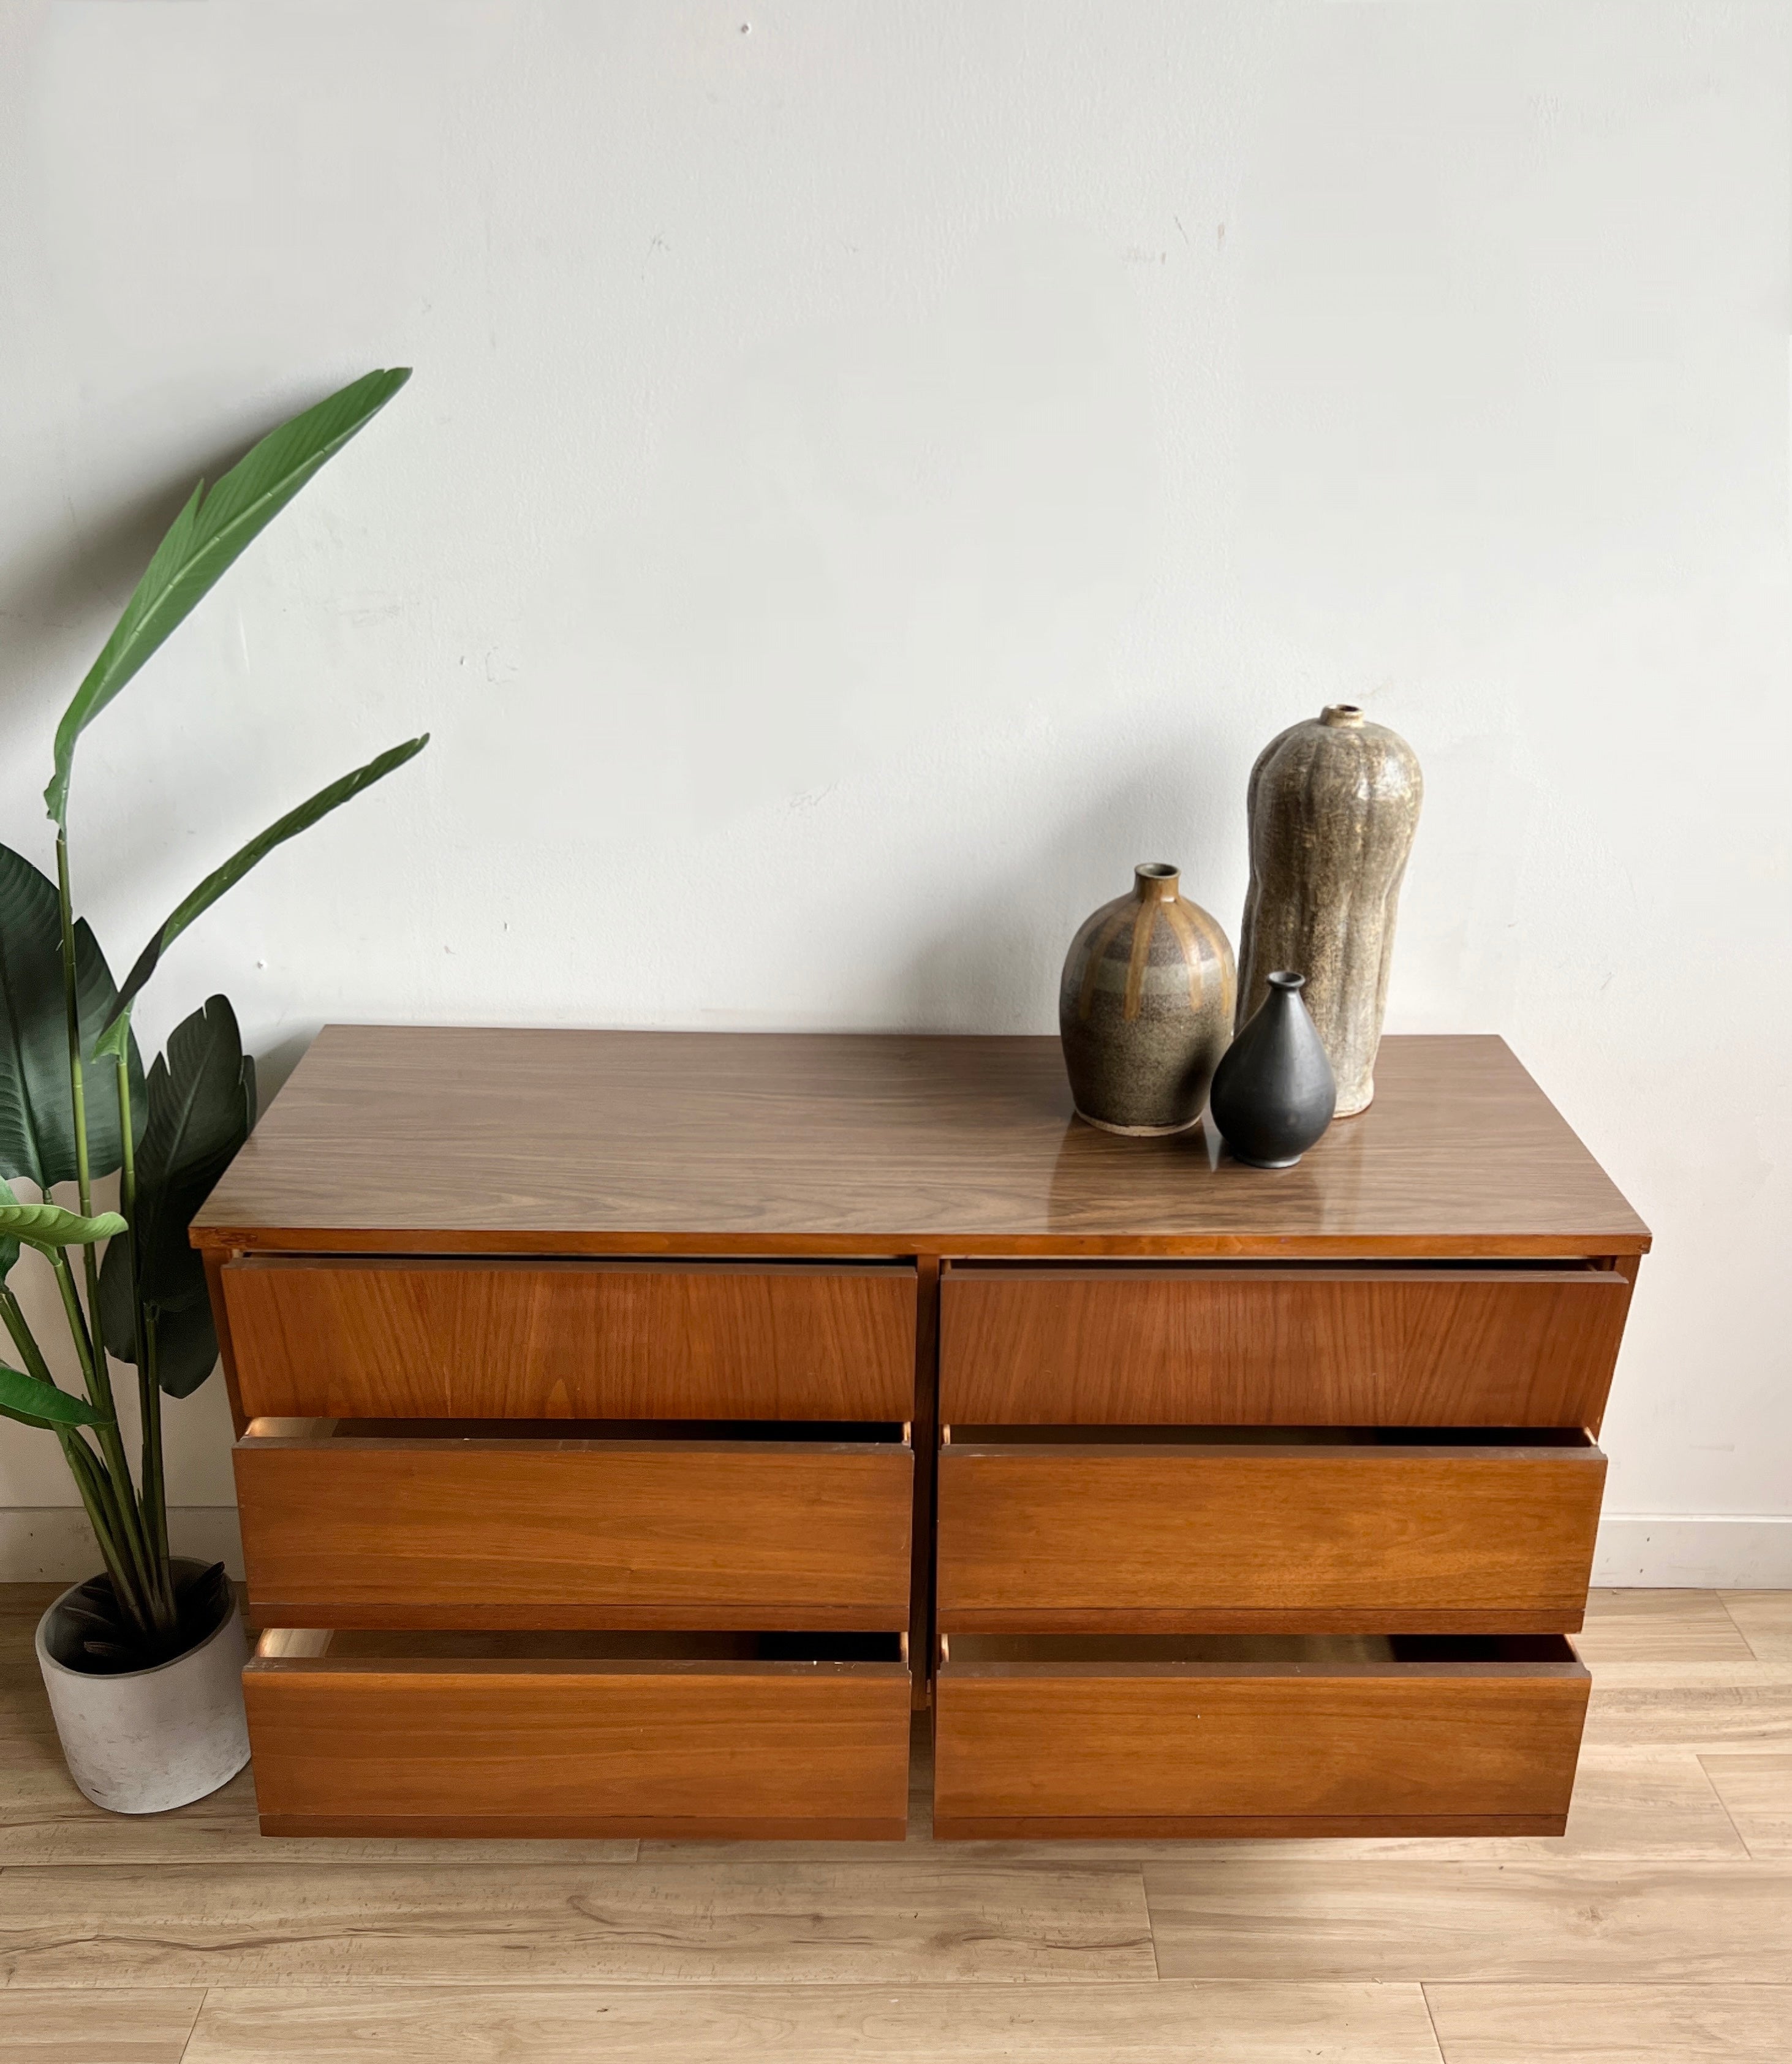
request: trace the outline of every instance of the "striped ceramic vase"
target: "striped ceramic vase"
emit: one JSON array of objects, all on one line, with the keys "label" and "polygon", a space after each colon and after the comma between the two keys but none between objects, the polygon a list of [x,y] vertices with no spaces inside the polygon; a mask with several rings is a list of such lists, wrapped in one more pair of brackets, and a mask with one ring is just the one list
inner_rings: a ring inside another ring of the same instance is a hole
[{"label": "striped ceramic vase", "polygon": [[1113,1132],[1149,1135],[1179,1132],[1199,1123],[1213,1073],[1230,1035],[1236,994],[1233,949],[1211,915],[1180,895],[1178,869],[1166,862],[1139,865],[1132,893],[1097,910],[1077,931],[1065,962],[1060,994],[1060,1032],[1076,1111],[1089,1123]]}]

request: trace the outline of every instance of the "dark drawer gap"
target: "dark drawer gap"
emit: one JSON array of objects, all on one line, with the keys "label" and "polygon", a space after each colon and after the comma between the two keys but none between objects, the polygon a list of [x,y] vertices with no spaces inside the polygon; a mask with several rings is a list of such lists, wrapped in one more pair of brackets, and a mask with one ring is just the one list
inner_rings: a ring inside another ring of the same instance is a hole
[{"label": "dark drawer gap", "polygon": [[989,1666],[1199,1666],[1216,1675],[1228,1671],[1328,1675],[1341,1670],[1371,1671],[1396,1665],[1580,1666],[1571,1645],[1560,1635],[1488,1636],[1246,1635],[1018,1635],[953,1633],[949,1637],[948,1668],[973,1671]]},{"label": "dark drawer gap", "polygon": [[956,1278],[1047,1275],[1062,1280],[1103,1280],[1320,1276],[1332,1279],[1366,1274],[1380,1279],[1444,1274],[1482,1278],[1510,1274],[1610,1273],[1600,1262],[1585,1256],[1502,1258],[1402,1258],[1394,1259],[1331,1260],[1234,1259],[1197,1261],[1150,1259],[1122,1259],[1090,1263],[1025,1259],[951,1260],[945,1264],[948,1276]]},{"label": "dark drawer gap", "polygon": [[264,1640],[264,1652],[276,1655],[356,1663],[473,1661],[526,1664],[534,1661],[706,1663],[709,1662],[857,1663],[901,1663],[903,1637],[897,1633],[812,1632],[660,1632],[337,1630],[283,1632]]},{"label": "dark drawer gap", "polygon": [[309,1419],[264,1417],[251,1421],[250,1438],[347,1441],[578,1442],[581,1441],[713,1443],[717,1441],[823,1445],[904,1445],[904,1429],[900,1422],[734,1420]]},{"label": "dark drawer gap", "polygon": [[955,1423],[949,1428],[951,1447],[979,1445],[1017,1446],[1266,1446],[1294,1448],[1362,1445],[1394,1448],[1442,1447],[1469,1451],[1512,1447],[1592,1451],[1593,1437],[1583,1428],[1274,1425],[973,1425]]}]

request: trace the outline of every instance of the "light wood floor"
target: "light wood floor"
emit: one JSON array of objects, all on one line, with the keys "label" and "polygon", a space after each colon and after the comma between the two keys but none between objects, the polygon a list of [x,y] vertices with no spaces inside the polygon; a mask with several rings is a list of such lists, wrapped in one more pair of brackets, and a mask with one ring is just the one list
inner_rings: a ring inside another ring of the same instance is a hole
[{"label": "light wood floor", "polygon": [[89,1808],[63,1774],[30,1649],[46,1587],[0,1592],[0,2058],[14,2064],[713,2064],[743,2059],[944,2064],[976,2059],[1242,2064],[1783,2064],[1792,2057],[1792,1594],[1598,1593],[1580,1647],[1596,1673],[1592,1715],[1569,1833],[1562,1840],[934,1846],[920,1794],[916,1834],[903,1846],[262,1842],[247,1775],[213,1799],[168,1816],[123,1820]]}]

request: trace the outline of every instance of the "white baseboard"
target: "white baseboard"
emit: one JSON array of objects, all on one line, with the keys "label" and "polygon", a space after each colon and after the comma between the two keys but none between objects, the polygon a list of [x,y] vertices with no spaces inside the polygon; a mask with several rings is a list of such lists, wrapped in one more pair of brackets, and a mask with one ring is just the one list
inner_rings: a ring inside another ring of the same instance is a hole
[{"label": "white baseboard", "polygon": [[1612,1515],[1603,1518],[1599,1530],[1593,1581],[1597,1587],[1792,1590],[1792,1516]]},{"label": "white baseboard", "polygon": [[[1600,1526],[1593,1582],[1600,1587],[1792,1589],[1792,1516],[1729,1517],[1610,1515]],[[76,1581],[95,1572],[99,1562],[84,1513],[79,1506],[0,1509],[0,1582]],[[170,1509],[170,1538],[175,1552],[206,1560],[223,1560],[233,1577],[241,1578],[244,1568],[236,1511],[232,1506],[187,1506]]]},{"label": "white baseboard", "polygon": [[[0,1509],[0,1582],[60,1581],[72,1583],[96,1573],[102,1565],[86,1514],[79,1506]],[[243,1576],[242,1552],[236,1508],[228,1506],[171,1507],[168,1514],[170,1544],[174,1553],[208,1562],[223,1560],[233,1578]]]}]

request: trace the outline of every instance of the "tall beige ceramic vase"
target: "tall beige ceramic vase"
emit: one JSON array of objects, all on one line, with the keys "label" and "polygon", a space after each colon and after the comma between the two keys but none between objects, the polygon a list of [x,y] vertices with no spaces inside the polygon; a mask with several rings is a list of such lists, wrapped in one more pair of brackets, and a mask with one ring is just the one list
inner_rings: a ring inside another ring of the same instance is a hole
[{"label": "tall beige ceramic vase", "polygon": [[1383,1024],[1399,891],[1424,795],[1421,771],[1411,748],[1392,730],[1367,721],[1359,707],[1340,703],[1279,734],[1258,757],[1250,779],[1247,807],[1251,873],[1241,935],[1237,1024],[1242,1028],[1262,1002],[1268,975],[1280,969],[1305,976],[1304,997],[1332,1065],[1337,1086],[1336,1116],[1344,1119],[1367,1109],[1374,1095],[1373,1069]]}]

